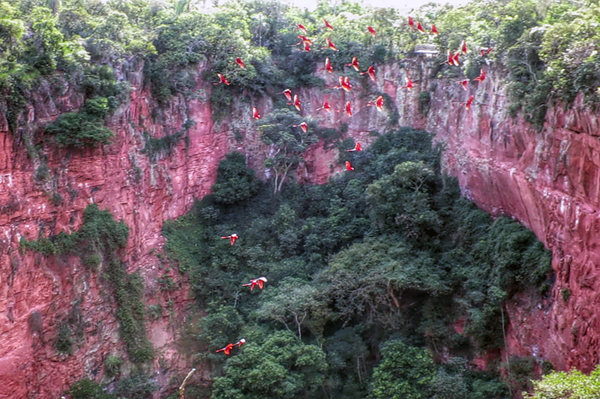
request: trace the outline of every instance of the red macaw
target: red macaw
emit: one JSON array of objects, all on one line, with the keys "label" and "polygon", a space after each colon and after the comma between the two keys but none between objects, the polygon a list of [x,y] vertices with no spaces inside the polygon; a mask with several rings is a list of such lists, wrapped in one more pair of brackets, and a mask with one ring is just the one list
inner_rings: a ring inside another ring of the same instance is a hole
[{"label": "red macaw", "polygon": [[346,91],[350,92],[352,88],[352,84],[350,83],[348,75],[343,78],[342,84],[342,88]]},{"label": "red macaw", "polygon": [[324,23],[325,23],[325,27],[330,29],[333,30],[335,29],[333,27],[327,20],[323,19]]},{"label": "red macaw", "polygon": [[245,69],[245,65],[241,58],[237,57],[235,60],[235,61],[241,68]]},{"label": "red macaw", "polygon": [[223,352],[227,355],[231,354],[230,353],[230,352],[236,344],[228,343],[225,347],[220,349],[216,351],[216,353]]},{"label": "red macaw", "polygon": [[450,65],[454,65],[454,58],[451,50],[448,50],[447,56],[447,60],[440,64],[441,65],[448,63]]},{"label": "red macaw", "polygon": [[383,111],[383,108],[384,100],[383,96],[378,96],[375,101],[370,101],[372,102],[367,103],[367,106],[375,105],[378,110],[379,111]]},{"label": "red macaw", "polygon": [[318,111],[322,109],[324,109],[328,112],[331,112],[332,110],[332,109],[330,105],[327,101],[324,101],[322,107],[316,109],[316,111]]},{"label": "red macaw", "polygon": [[307,43],[311,45],[313,44],[312,40],[308,38],[304,35],[298,35],[297,37],[301,39],[301,42],[297,43],[298,44]]},{"label": "red macaw", "polygon": [[302,122],[298,125],[293,125],[293,127],[300,127],[306,134],[307,130],[307,124],[304,122]]},{"label": "red macaw", "polygon": [[461,84],[463,88],[465,91],[468,90],[467,86],[469,81],[470,80],[466,79],[458,82],[457,83]]},{"label": "red macaw", "polygon": [[484,81],[486,77],[486,73],[485,73],[484,69],[481,69],[480,72],[480,76],[474,79],[475,81],[482,82]]},{"label": "red macaw", "polygon": [[353,171],[354,169],[349,161],[346,161],[345,164],[346,170],[349,171]]},{"label": "red macaw", "polygon": [[454,63],[454,65],[459,66],[460,64],[459,58],[460,54],[460,50],[457,50],[453,57]]},{"label": "red macaw", "polygon": [[294,95],[294,98],[293,103],[286,103],[289,105],[294,105],[298,111],[301,111],[301,103],[298,97],[298,95]]},{"label": "red macaw", "polygon": [[327,57],[325,61],[325,68],[324,68],[327,72],[332,73],[333,73],[333,69],[330,61],[328,57]]},{"label": "red macaw", "polygon": [[266,277],[259,277],[261,278],[251,279],[250,282],[251,283],[243,284],[243,286],[250,286],[251,291],[252,291],[254,287],[258,286],[261,290],[263,289],[264,285],[267,281]]},{"label": "red macaw", "polygon": [[465,105],[466,109],[469,110],[471,106],[474,99],[474,97],[472,94],[467,101],[466,103],[461,103],[461,105]]},{"label": "red macaw", "polygon": [[415,27],[413,19],[409,16],[408,17],[408,23],[409,27],[413,30],[415,29]]},{"label": "red macaw", "polygon": [[345,65],[347,66],[353,66],[356,71],[360,71],[359,64],[356,57],[353,57],[352,60],[352,62],[348,64]]},{"label": "red macaw", "polygon": [[220,81],[216,83],[212,83],[215,85],[222,83],[227,84],[225,85],[230,85],[230,84],[227,80],[222,74],[218,73],[217,72],[218,78],[219,76]]},{"label": "red macaw", "polygon": [[493,48],[494,47],[490,47],[486,49],[480,49],[480,55],[483,57],[489,55]]},{"label": "red macaw", "polygon": [[352,114],[352,110],[350,101],[347,101],[345,105],[345,110],[348,116],[350,117],[354,116]]},{"label": "red macaw", "polygon": [[292,101],[292,97],[291,92],[292,94],[291,90],[287,89],[286,89],[283,91],[276,94],[284,94],[288,100],[288,101]]},{"label": "red macaw", "polygon": [[467,54],[468,51],[466,43],[466,40],[463,40],[461,47],[461,50],[463,54]]},{"label": "red macaw", "polygon": [[311,50],[310,45],[310,43],[308,42],[303,42],[304,46],[304,51],[309,52]]},{"label": "red macaw", "polygon": [[417,22],[417,24],[416,29],[421,32],[424,33],[425,33],[425,31],[423,27],[420,22]]},{"label": "red macaw", "polygon": [[259,118],[260,120],[261,116],[258,111],[257,108],[253,107],[252,109],[253,115],[254,118],[258,120]]},{"label": "red macaw", "polygon": [[297,27],[306,33],[308,33],[306,28],[301,24],[297,24]]},{"label": "red macaw", "polygon": [[374,66],[369,66],[367,70],[367,71],[361,73],[361,75],[368,74],[372,81],[376,81],[375,70]]},{"label": "red macaw", "polygon": [[358,152],[362,151],[362,148],[360,143],[358,142],[356,142],[354,149],[345,150],[348,152]]},{"label": "red macaw", "polygon": [[230,239],[230,244],[233,245],[234,245],[235,241],[240,237],[235,233],[229,236],[222,236],[221,239]]},{"label": "red macaw", "polygon": [[338,50],[334,43],[327,37],[326,36],[326,41],[327,47],[322,47],[325,48],[330,48],[335,51],[339,51]]},{"label": "red macaw", "polygon": [[411,79],[407,76],[406,79],[406,85],[401,87],[401,89],[405,88],[409,90],[412,90],[413,86]]},{"label": "red macaw", "polygon": [[374,28],[370,26],[368,26],[367,29],[372,35],[374,37],[376,36],[376,32]]},{"label": "red macaw", "polygon": [[431,33],[437,35],[439,35],[439,31],[438,30],[434,24],[432,24],[431,27]]}]

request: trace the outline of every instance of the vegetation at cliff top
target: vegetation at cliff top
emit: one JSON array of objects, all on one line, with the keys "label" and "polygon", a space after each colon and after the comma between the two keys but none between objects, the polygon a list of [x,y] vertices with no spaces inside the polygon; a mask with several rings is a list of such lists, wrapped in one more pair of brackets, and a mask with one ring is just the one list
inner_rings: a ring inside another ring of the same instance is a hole
[{"label": "vegetation at cliff top", "polygon": [[[208,313],[201,321],[198,342],[204,349],[194,361],[212,369],[214,380],[212,398],[315,398],[320,397],[355,398],[506,398],[509,392],[496,373],[501,368],[513,376],[513,367],[493,363],[487,372],[475,371],[467,363],[476,354],[503,348],[503,303],[517,292],[530,291],[548,295],[551,255],[529,230],[506,218],[493,219],[462,197],[455,179],[440,174],[440,150],[433,147],[429,133],[404,128],[379,137],[367,150],[352,154],[342,151],[340,162],[350,159],[357,170],[335,176],[326,186],[305,186],[289,182],[275,195],[272,185],[254,181],[240,154],[230,154],[221,164],[214,194],[197,203],[189,214],[177,220],[165,222],[166,252],[188,275],[199,306]],[[214,351],[244,337],[248,343],[228,357]],[[241,284],[262,275],[269,278],[265,289],[251,291]],[[240,236],[234,245],[220,238],[234,233]],[[464,322],[464,333],[457,333],[454,323]],[[527,368],[514,368],[514,373],[527,373]]]}]

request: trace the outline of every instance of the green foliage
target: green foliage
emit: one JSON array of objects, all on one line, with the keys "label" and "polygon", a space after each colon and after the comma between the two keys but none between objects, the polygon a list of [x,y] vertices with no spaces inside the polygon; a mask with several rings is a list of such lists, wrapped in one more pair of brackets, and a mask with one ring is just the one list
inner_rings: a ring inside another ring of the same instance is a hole
[{"label": "green foliage", "polygon": [[104,367],[105,375],[110,378],[119,376],[121,372],[121,367],[123,363],[123,359],[121,357],[114,355],[108,355],[104,361]]},{"label": "green foliage", "polygon": [[419,399],[427,397],[427,387],[434,381],[436,374],[434,363],[429,352],[421,348],[412,347],[407,345],[400,340],[392,340],[383,345],[381,352],[383,358],[373,371],[370,397],[380,399]]},{"label": "green foliage", "polygon": [[148,375],[140,371],[134,371],[129,377],[121,380],[116,391],[117,396],[132,399],[145,399],[152,396],[152,393],[158,389],[158,385],[153,379],[151,375]]},{"label": "green foliage", "polygon": [[586,375],[576,369],[569,372],[554,372],[544,376],[541,381],[533,381],[533,393],[528,394],[524,392],[523,397],[533,399],[591,399],[599,397],[600,393],[600,366],[597,366],[590,375]]},{"label": "green foliage", "polygon": [[419,95],[419,111],[422,115],[426,116],[429,112],[431,104],[431,96],[430,92],[426,91],[421,91]]},{"label": "green foliage", "polygon": [[71,336],[71,329],[67,323],[60,323],[58,327],[58,334],[56,339],[54,345],[57,351],[64,354],[72,354],[72,348],[73,342]]},{"label": "green foliage", "polygon": [[171,155],[176,147],[184,136],[184,132],[180,131],[172,134],[167,134],[160,138],[151,137],[148,133],[144,132],[145,145],[142,151],[143,153],[147,154],[151,161],[155,163],[162,157]]},{"label": "green foliage", "polygon": [[241,348],[238,355],[228,359],[225,369],[225,376],[214,379],[212,399],[246,398],[251,399],[290,398],[316,398],[321,397],[320,385],[323,381],[327,366],[325,354],[318,346],[304,344],[292,334],[287,332],[276,332],[268,337],[262,344],[248,343]]},{"label": "green foliage", "polygon": [[97,383],[88,379],[83,379],[74,383],[69,389],[66,393],[71,395],[72,399],[113,399],[115,396],[104,393],[102,387]]},{"label": "green foliage", "polygon": [[259,186],[259,182],[255,180],[255,174],[253,170],[246,167],[246,162],[245,157],[242,153],[232,152],[226,156],[224,160],[220,161],[217,171],[216,183],[212,187],[212,191],[216,202],[224,204],[233,204],[250,198],[258,192]]},{"label": "green foliage", "polygon": [[47,256],[55,254],[57,251],[56,247],[50,239],[42,237],[35,241],[31,241],[24,239],[26,238],[21,238],[20,247],[41,253]]}]

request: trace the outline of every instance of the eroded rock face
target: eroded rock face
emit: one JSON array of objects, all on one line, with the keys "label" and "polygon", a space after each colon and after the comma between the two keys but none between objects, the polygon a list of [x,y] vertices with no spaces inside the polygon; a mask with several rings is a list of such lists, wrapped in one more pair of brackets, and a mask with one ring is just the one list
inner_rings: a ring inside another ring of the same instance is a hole
[{"label": "eroded rock face", "polygon": [[[101,381],[105,356],[125,353],[118,334],[114,300],[99,276],[82,266],[78,258],[45,257],[31,252],[19,253],[20,238],[37,239],[42,229],[44,235],[75,231],[81,226],[83,211],[90,202],[110,211],[117,220],[124,220],[131,232],[123,257],[129,272],[139,271],[145,280],[147,304],[161,304],[166,311],[155,321],[147,323],[148,335],[156,350],[155,379],[163,389],[174,375],[185,375],[193,350],[182,344],[187,326],[181,317],[192,302],[185,279],[170,271],[179,289],[169,293],[161,292],[156,281],[167,270],[155,253],[160,253],[164,242],[161,232],[163,221],[188,213],[194,199],[208,194],[215,179],[218,163],[230,150],[245,152],[249,165],[265,178],[264,160],[268,153],[251,119],[251,108],[237,99],[229,119],[213,122],[208,101],[212,85],[198,80],[193,99],[174,98],[164,111],[156,113],[157,104],[142,86],[141,68],[127,75],[132,87],[129,102],[120,106],[107,125],[115,132],[114,144],[91,150],[66,150],[43,144],[50,175],[40,180],[41,160],[29,158],[20,134],[9,131],[7,119],[0,113],[0,320],[0,397],[57,397],[76,380],[86,377]],[[365,78],[351,79],[354,87],[350,94],[340,90],[301,90],[304,115],[317,115],[322,126],[339,128],[342,123],[348,123],[347,135],[367,146],[376,139],[371,131],[385,132],[390,116],[366,104],[377,96],[365,93],[385,92],[393,102],[391,111],[397,110],[400,124],[429,130],[445,145],[444,164],[447,171],[459,178],[464,195],[492,214],[513,216],[530,228],[553,252],[556,281],[550,302],[535,303],[524,294],[507,305],[508,353],[521,356],[532,355],[552,361],[558,369],[577,367],[587,371],[599,362],[597,308],[598,216],[600,182],[598,146],[598,117],[583,108],[581,99],[567,112],[561,106],[549,111],[546,128],[541,134],[522,120],[509,118],[502,76],[489,70],[487,80],[465,92],[456,82],[430,81],[428,69],[418,60],[407,61],[414,90],[402,88],[406,72],[395,65],[377,68],[377,83]],[[42,86],[25,113],[29,128],[36,129],[64,112],[79,108],[84,98],[70,87],[60,99],[45,95]],[[321,184],[344,169],[337,162],[338,150],[319,143],[310,148],[295,176],[300,182]],[[83,338],[75,342],[72,356],[59,355],[53,345],[60,321],[73,314],[82,319]],[[180,131],[188,118],[196,122],[171,152],[152,156],[144,152],[144,132],[155,138]],[[354,117],[350,118],[343,112],[316,112],[326,98],[335,110],[342,110],[346,101],[352,101]],[[420,91],[431,91],[431,109],[426,117],[419,112]],[[272,107],[270,100],[262,99],[255,104],[264,116]],[[474,93],[476,101],[469,112],[459,105]],[[337,75],[322,73],[328,87],[336,85]],[[567,302],[562,298],[566,289],[571,294]]]}]

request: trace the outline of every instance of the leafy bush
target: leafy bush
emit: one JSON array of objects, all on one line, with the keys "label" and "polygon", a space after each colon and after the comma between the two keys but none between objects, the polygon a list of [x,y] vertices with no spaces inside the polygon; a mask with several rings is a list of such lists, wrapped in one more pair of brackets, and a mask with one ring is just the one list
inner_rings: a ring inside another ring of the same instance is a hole
[{"label": "leafy bush", "polygon": [[254,171],[246,167],[245,155],[237,152],[234,152],[227,155],[225,159],[220,162],[217,171],[217,177],[212,189],[216,202],[224,204],[233,204],[250,198],[258,192],[259,184],[255,179],[255,175]]},{"label": "leafy bush", "polygon": [[576,369],[569,372],[554,372],[544,376],[541,381],[533,381],[533,393],[523,393],[523,397],[533,399],[591,399],[599,397],[600,393],[600,366],[597,366],[590,375],[586,375]]}]

